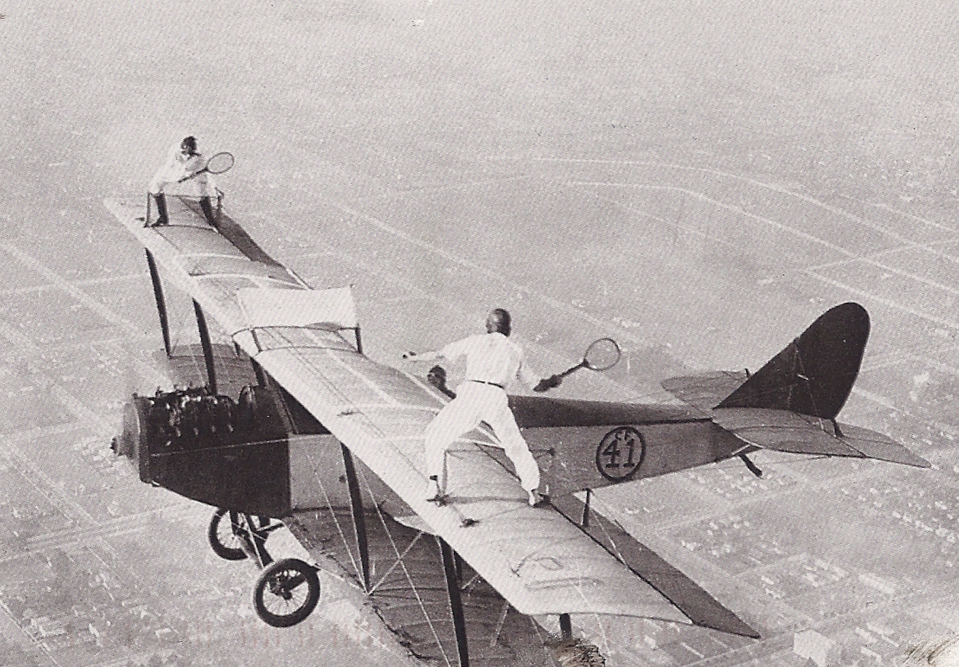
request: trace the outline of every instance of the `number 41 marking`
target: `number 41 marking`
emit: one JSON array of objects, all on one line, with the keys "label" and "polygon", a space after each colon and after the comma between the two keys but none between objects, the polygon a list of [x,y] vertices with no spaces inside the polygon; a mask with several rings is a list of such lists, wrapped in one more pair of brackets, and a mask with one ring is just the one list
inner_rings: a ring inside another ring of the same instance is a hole
[{"label": "number 41 marking", "polygon": [[601,442],[597,451],[597,463],[601,473],[608,477],[620,479],[630,474],[641,463],[644,444],[640,434],[636,429],[629,427],[620,427],[606,434]]}]

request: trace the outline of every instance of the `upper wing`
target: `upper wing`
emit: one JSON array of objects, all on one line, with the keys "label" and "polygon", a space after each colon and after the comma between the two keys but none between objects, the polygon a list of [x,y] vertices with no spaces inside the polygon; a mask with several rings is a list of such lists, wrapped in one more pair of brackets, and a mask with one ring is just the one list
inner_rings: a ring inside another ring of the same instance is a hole
[{"label": "upper wing", "polygon": [[175,283],[193,297],[231,335],[233,339],[412,508],[520,612],[527,614],[594,613],[656,618],[689,624],[691,618],[557,511],[529,508],[514,475],[474,443],[462,439],[449,452],[455,502],[442,508],[425,501],[426,481],[422,434],[446,398],[409,375],[374,362],[356,351],[332,326],[305,326],[291,320],[282,308],[273,316],[254,306],[258,327],[251,327],[239,293],[246,288],[309,290],[288,270],[204,226],[184,225],[143,229],[139,206],[108,201],[107,206],[155,257]]},{"label": "upper wing", "polygon": [[[221,217],[219,232],[211,227],[191,208],[179,198],[167,197],[172,224],[166,227],[143,228],[142,204],[105,200],[105,205],[137,238],[167,271],[166,276],[182,290],[190,294],[230,335],[245,327],[236,292],[242,288],[264,287],[306,289],[305,283],[262,251],[238,225],[226,216]],[[186,207],[186,212],[176,211]]]}]

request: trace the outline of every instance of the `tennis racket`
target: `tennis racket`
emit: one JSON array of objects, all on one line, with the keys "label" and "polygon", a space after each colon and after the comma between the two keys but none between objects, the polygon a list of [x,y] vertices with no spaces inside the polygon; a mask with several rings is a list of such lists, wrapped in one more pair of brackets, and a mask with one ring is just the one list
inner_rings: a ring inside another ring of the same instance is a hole
[{"label": "tennis racket", "polygon": [[617,364],[621,356],[621,352],[617,343],[612,338],[602,338],[593,342],[587,349],[581,362],[558,374],[560,378],[565,377],[582,368],[598,371],[608,370]]},{"label": "tennis racket", "polygon": [[234,164],[235,160],[234,156],[228,152],[218,152],[211,157],[203,168],[177,181],[182,182],[193,178],[203,173],[221,174],[231,169]]}]

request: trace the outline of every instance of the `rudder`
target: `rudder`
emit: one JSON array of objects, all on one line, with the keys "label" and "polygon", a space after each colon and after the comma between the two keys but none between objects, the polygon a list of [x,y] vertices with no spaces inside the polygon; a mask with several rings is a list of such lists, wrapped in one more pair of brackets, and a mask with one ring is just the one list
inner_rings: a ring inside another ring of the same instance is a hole
[{"label": "rudder", "polygon": [[721,402],[716,408],[761,408],[787,410],[824,419],[834,419],[846,402],[859,372],[870,328],[868,312],[858,303],[849,302],[833,307],[822,315],[797,338]]}]

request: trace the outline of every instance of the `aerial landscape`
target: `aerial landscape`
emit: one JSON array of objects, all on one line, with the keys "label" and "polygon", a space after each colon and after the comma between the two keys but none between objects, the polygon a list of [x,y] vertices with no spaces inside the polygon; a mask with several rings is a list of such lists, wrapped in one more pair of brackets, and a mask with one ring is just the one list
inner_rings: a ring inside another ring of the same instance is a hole
[{"label": "aerial landscape", "polygon": [[[0,5],[0,148],[0,666],[423,665],[383,623],[355,583],[324,572],[322,600],[309,619],[291,628],[269,628],[252,610],[253,565],[217,559],[205,539],[212,508],[140,482],[135,468],[110,450],[130,394],[172,387],[143,249],[103,204],[113,197],[147,201],[147,185],[172,144],[195,134],[202,153],[230,150],[237,164],[218,179],[224,209],[271,255],[316,289],[352,285],[368,357],[425,376],[400,358],[408,350],[432,350],[482,329],[489,308],[506,307],[531,366],[544,376],[576,364],[589,342],[608,335],[620,344],[623,359],[609,372],[571,375],[553,394],[559,398],[678,404],[660,381],[710,370],[755,371],[832,306],[856,301],[870,313],[871,333],[858,381],[839,418],[889,436],[933,464],[927,469],[871,460],[756,453],[761,478],[736,459],[594,492],[594,507],[692,579],[762,635],[757,639],[657,620],[573,616],[573,628],[613,666],[906,665],[921,646],[941,646],[959,636],[959,301],[958,18],[946,5],[841,0],[594,3],[294,0],[185,2],[13,0]],[[185,350],[199,341],[190,297],[170,289],[168,303],[174,347]],[[276,553],[309,559],[292,534],[279,530],[270,545]],[[555,619],[541,619],[544,637],[556,632]]]}]

